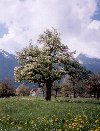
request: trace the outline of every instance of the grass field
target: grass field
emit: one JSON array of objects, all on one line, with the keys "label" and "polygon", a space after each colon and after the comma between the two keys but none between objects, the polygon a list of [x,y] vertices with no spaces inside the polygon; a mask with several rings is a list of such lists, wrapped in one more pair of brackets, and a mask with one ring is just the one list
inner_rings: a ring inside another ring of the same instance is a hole
[{"label": "grass field", "polygon": [[0,131],[19,131],[17,130],[24,131],[100,131],[100,101],[89,99],[75,99],[69,100],[67,99],[63,101],[62,99],[54,100],[53,98],[52,101],[48,101],[48,102],[44,100],[30,97],[17,97],[15,98],[8,98],[0,99]]}]

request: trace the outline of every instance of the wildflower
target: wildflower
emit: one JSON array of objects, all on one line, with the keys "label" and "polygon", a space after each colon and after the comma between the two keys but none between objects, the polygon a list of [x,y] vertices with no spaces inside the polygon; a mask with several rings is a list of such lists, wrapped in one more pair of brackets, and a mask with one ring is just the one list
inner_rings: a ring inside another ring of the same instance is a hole
[{"label": "wildflower", "polygon": [[18,130],[21,130],[22,128],[23,127],[19,127],[18,125]]},{"label": "wildflower", "polygon": [[31,124],[34,124],[34,121],[32,119]]},{"label": "wildflower", "polygon": [[85,122],[83,121],[80,122],[81,124]]},{"label": "wildflower", "polygon": [[15,124],[13,123],[15,122],[11,122],[11,125]]},{"label": "wildflower", "polygon": [[82,124],[81,126],[80,124],[80,128],[83,128]]},{"label": "wildflower", "polygon": [[55,122],[58,122],[58,118],[55,118]]},{"label": "wildflower", "polygon": [[90,129],[90,131],[93,131],[93,129]]},{"label": "wildflower", "polygon": [[27,122],[25,122],[25,125],[27,125]]},{"label": "wildflower", "polygon": [[77,131],[81,130],[78,128],[77,128]]},{"label": "wildflower", "polygon": [[95,122],[96,123],[98,123],[99,122],[98,118]]},{"label": "wildflower", "polygon": [[95,129],[95,131],[100,131],[97,129]]},{"label": "wildflower", "polygon": [[63,131],[60,129],[58,129],[58,131]]},{"label": "wildflower", "polygon": [[81,117],[79,120],[80,121],[82,121]]}]

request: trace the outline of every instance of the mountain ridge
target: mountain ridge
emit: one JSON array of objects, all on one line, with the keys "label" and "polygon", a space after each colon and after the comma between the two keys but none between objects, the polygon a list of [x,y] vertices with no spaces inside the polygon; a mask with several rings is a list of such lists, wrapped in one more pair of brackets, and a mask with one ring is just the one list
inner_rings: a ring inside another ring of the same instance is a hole
[{"label": "mountain ridge", "polygon": [[14,67],[18,65],[17,63],[17,59],[16,59],[15,55],[9,53],[5,51],[0,49],[0,79],[4,79],[4,78],[8,77],[12,79],[14,79],[14,74],[13,73]]},{"label": "mountain ridge", "polygon": [[91,70],[91,71],[96,73],[99,72],[100,72],[100,59],[98,58],[91,58],[87,56],[84,54],[79,54],[76,58],[76,60],[83,66],[87,68],[85,69]]},{"label": "mountain ridge", "polygon": [[[4,79],[8,77],[9,78],[14,80],[14,74],[13,70],[14,72],[14,67],[19,65],[18,64],[16,57],[15,56],[15,55],[9,53],[1,49],[0,50],[0,79]],[[94,72],[100,72],[100,59],[96,58],[90,58],[84,54],[78,54],[80,55],[76,57],[76,60],[79,61],[82,66],[86,67],[86,69],[91,71]]]}]

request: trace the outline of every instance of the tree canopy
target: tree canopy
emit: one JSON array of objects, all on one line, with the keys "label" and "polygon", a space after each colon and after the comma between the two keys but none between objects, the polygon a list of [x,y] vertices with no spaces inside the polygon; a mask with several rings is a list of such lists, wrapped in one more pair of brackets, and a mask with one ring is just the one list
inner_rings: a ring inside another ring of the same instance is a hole
[{"label": "tree canopy", "polygon": [[89,92],[94,95],[95,98],[99,99],[100,97],[100,73],[95,73],[97,74],[91,74],[86,84],[88,85]]},{"label": "tree canopy", "polygon": [[5,79],[0,81],[0,97],[6,97],[15,96],[15,92],[13,84],[13,81],[11,79],[7,78],[5,78]]},{"label": "tree canopy", "polygon": [[14,72],[15,76],[15,80],[20,82],[25,80],[36,83],[37,82],[41,84],[41,83],[45,83],[46,87],[46,97],[45,95],[46,100],[50,100],[51,98],[51,88],[54,81],[57,80],[61,79],[61,77],[67,74],[69,74],[72,79],[73,80],[77,78],[80,79],[84,79],[82,78],[86,77],[86,70],[82,67],[80,65],[74,58],[73,56],[73,52],[70,52],[67,46],[61,43],[60,35],[54,28],[53,32],[52,30],[46,30],[43,34],[39,36],[38,43],[39,45],[40,43],[40,47],[37,46],[33,47],[31,43],[30,43],[28,47],[24,48],[22,51],[18,52],[17,53],[17,58],[19,62],[20,66],[19,67],[15,67]]}]

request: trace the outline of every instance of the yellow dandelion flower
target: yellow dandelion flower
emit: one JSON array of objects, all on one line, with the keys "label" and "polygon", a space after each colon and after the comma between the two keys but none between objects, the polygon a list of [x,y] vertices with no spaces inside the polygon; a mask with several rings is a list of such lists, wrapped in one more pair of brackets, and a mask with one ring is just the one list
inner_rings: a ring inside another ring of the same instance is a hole
[{"label": "yellow dandelion flower", "polygon": [[98,123],[99,122],[98,118],[95,122],[96,123]]},{"label": "yellow dandelion flower", "polygon": [[58,131],[62,131],[62,129],[58,129]]},{"label": "yellow dandelion flower", "polygon": [[82,119],[79,119],[79,121],[82,121]]},{"label": "yellow dandelion flower", "polygon": [[78,127],[83,128],[83,126],[81,125]]},{"label": "yellow dandelion flower", "polygon": [[95,129],[95,131],[99,131],[99,129]]},{"label": "yellow dandelion flower", "polygon": [[79,122],[82,123],[84,123],[84,121]]},{"label": "yellow dandelion flower", "polygon": [[72,127],[69,123],[69,128],[71,128]]},{"label": "yellow dandelion flower", "polygon": [[90,131],[93,131],[93,129],[90,129]]}]

